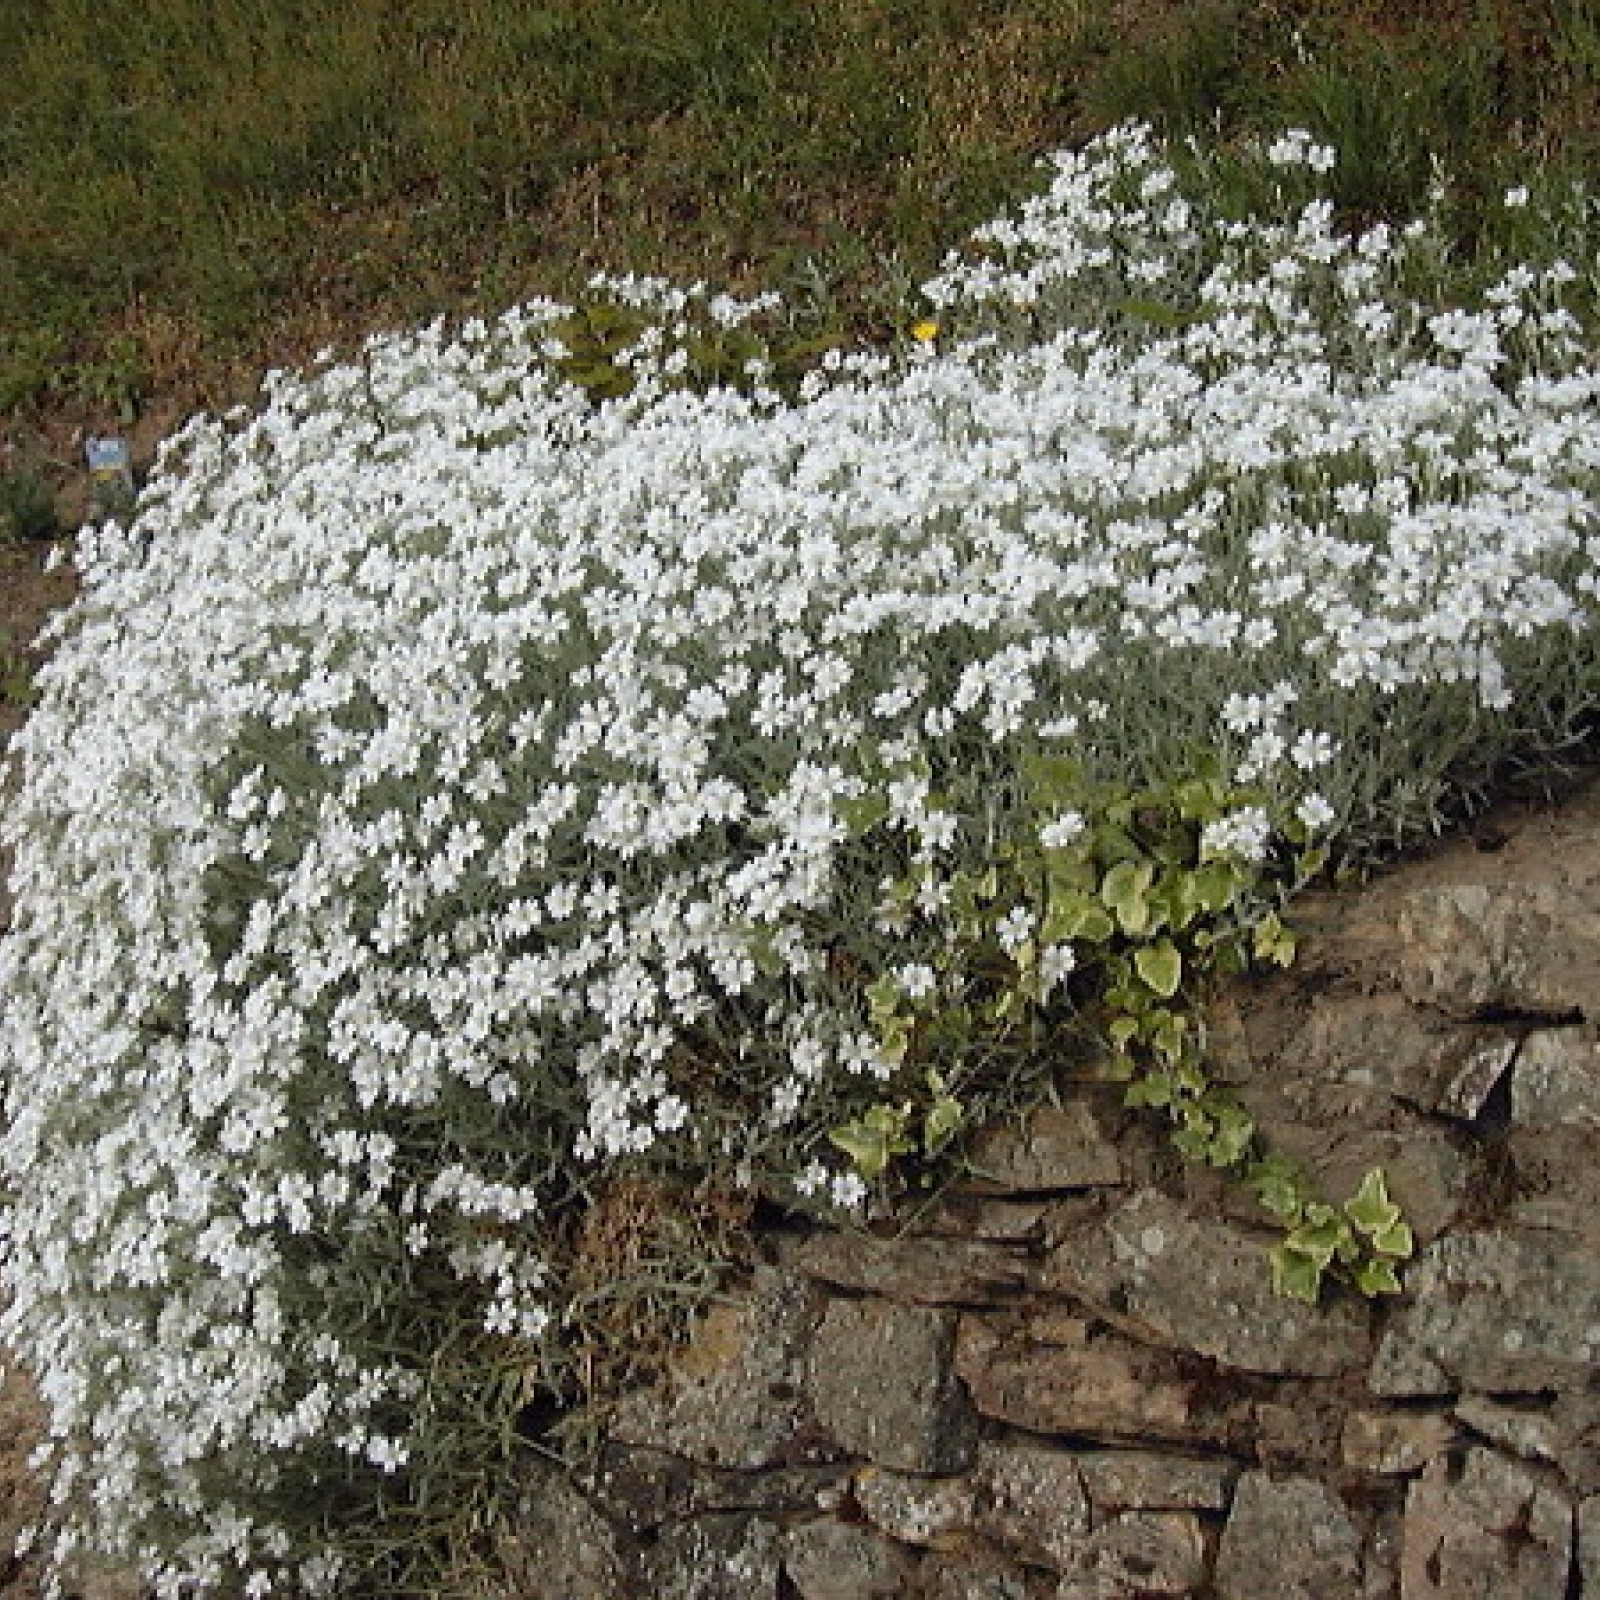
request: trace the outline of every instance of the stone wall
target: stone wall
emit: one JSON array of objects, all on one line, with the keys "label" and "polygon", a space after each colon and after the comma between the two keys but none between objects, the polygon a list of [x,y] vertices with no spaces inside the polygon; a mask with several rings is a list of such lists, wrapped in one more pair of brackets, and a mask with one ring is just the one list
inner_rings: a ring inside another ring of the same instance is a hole
[{"label": "stone wall", "polygon": [[975,1179],[894,1235],[774,1229],[748,1286],[709,1313],[661,1386],[629,1398],[610,1420],[600,1468],[578,1481],[551,1471],[528,1491],[521,1600],[1102,1600],[1140,1596],[1208,1596],[1220,1600],[1557,1600],[1600,1595],[1600,1146],[1600,806],[1591,790],[1553,815],[1494,825],[1370,886],[1301,905],[1302,959],[1288,974],[1235,986],[1210,1017],[1214,1066],[1255,1113],[1271,1145],[1307,1161],[1341,1196],[1380,1164],[1420,1240],[1404,1298],[1377,1306],[1337,1295],[1315,1310],[1269,1293],[1262,1219],[1236,1191],[1184,1167],[1107,1085],[1064,1085],[1059,1104],[981,1141]]}]

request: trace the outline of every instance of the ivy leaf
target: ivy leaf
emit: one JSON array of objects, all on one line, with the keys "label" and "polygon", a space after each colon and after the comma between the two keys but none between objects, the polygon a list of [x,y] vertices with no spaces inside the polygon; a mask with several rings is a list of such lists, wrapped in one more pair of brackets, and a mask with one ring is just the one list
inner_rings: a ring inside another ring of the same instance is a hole
[{"label": "ivy leaf", "polygon": [[1401,1209],[1388,1196],[1384,1175],[1380,1169],[1372,1169],[1367,1172],[1357,1193],[1344,1207],[1345,1215],[1365,1234],[1372,1236],[1387,1233],[1395,1228],[1401,1219]]},{"label": "ivy leaf", "polygon": [[1270,961],[1277,965],[1285,967],[1293,963],[1297,945],[1296,937],[1282,922],[1275,913],[1270,913],[1256,925],[1253,934],[1253,947],[1256,958]]},{"label": "ivy leaf", "polygon": [[1164,998],[1171,998],[1177,991],[1181,982],[1183,967],[1181,955],[1170,939],[1164,938],[1154,944],[1142,947],[1134,955],[1134,965],[1141,979],[1157,994]]},{"label": "ivy leaf", "polygon": [[1119,862],[1108,870],[1102,883],[1100,896],[1103,903],[1115,916],[1117,923],[1125,934],[1136,936],[1146,931],[1150,922],[1149,892],[1154,876],[1154,868],[1148,861],[1125,860]]},{"label": "ivy leaf", "polygon": [[890,1156],[890,1142],[886,1134],[880,1129],[872,1127],[863,1121],[857,1121],[829,1131],[827,1136],[830,1142],[846,1154],[859,1174],[869,1180],[879,1178],[886,1169]]},{"label": "ivy leaf", "polygon": [[1370,1243],[1374,1252],[1385,1257],[1408,1259],[1413,1253],[1415,1248],[1414,1235],[1409,1225],[1402,1221],[1371,1236]]},{"label": "ivy leaf", "polygon": [[1315,1305],[1319,1298],[1323,1266],[1315,1259],[1295,1249],[1287,1243],[1282,1243],[1272,1249],[1270,1256],[1274,1292]]},{"label": "ivy leaf", "polygon": [[925,1153],[932,1157],[944,1148],[962,1125],[965,1113],[960,1102],[948,1094],[938,1093],[930,1106],[924,1119],[923,1141]]},{"label": "ivy leaf", "polygon": [[1124,1105],[1131,1108],[1163,1108],[1171,1104],[1173,1099],[1173,1086],[1171,1078],[1163,1072],[1150,1072],[1128,1086],[1124,1094]]},{"label": "ivy leaf", "polygon": [[1230,1104],[1223,1103],[1210,1106],[1215,1124],[1208,1152],[1208,1161],[1215,1167],[1222,1168],[1235,1166],[1247,1152],[1255,1131],[1253,1120],[1242,1108]]},{"label": "ivy leaf", "polygon": [[1360,1292],[1370,1297],[1401,1292],[1401,1285],[1391,1260],[1379,1258],[1366,1261],[1355,1272],[1355,1283]]},{"label": "ivy leaf", "polygon": [[1078,941],[1101,943],[1110,938],[1116,927],[1104,908],[1090,894],[1069,890],[1061,893],[1052,893],[1039,933],[1040,942],[1046,945]]},{"label": "ivy leaf", "polygon": [[885,974],[866,987],[865,994],[869,1004],[869,1012],[874,1021],[881,1023],[893,1018],[904,995],[898,983],[891,975]]}]

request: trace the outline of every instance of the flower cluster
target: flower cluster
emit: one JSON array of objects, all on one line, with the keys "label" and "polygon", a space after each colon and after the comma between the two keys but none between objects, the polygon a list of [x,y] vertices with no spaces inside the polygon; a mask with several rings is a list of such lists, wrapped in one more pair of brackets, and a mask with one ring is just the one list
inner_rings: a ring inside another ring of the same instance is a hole
[{"label": "flower cluster", "polygon": [[[1321,200],[1294,198],[1332,159],[1299,135],[1264,152],[1285,187],[1278,215],[1219,217],[1138,128],[1055,159],[1052,186],[927,285],[939,335],[826,362],[786,399],[754,359],[736,388],[685,385],[683,317],[740,326],[773,307],[628,282],[596,290],[659,321],[621,356],[631,383],[602,404],[564,375],[563,306],[373,341],[358,362],[272,378],[253,413],[193,422],[172,440],[131,524],[84,537],[84,595],[66,619],[14,766],[15,927],[0,952],[5,1338],[36,1368],[53,1415],[59,1553],[86,1544],[138,1561],[161,1591],[331,1592],[341,1586],[339,1532],[295,1521],[305,1484],[339,1481],[354,1504],[421,1469],[434,1350],[418,1343],[417,1306],[431,1294],[491,1337],[557,1361],[565,1311],[550,1226],[577,1173],[659,1161],[852,1204],[865,1193],[821,1133],[899,1070],[870,1029],[866,984],[886,974],[914,998],[943,981],[958,884],[1018,833],[1065,848],[1086,819],[1026,805],[1015,777],[1039,753],[1068,755],[1100,783],[1159,782],[1212,760],[1256,798],[1206,831],[1206,853],[1265,862],[1281,830],[1382,833],[1402,784],[1416,805],[1592,695],[1600,380],[1562,303],[1559,263],[1507,277],[1477,306],[1440,312],[1403,292],[1428,228],[1344,235]],[[1018,904],[1000,924],[1008,952],[1031,948],[1035,909]],[[916,900],[885,904],[883,883],[913,870]],[[1050,949],[1045,993],[1074,967],[1065,945]]]}]

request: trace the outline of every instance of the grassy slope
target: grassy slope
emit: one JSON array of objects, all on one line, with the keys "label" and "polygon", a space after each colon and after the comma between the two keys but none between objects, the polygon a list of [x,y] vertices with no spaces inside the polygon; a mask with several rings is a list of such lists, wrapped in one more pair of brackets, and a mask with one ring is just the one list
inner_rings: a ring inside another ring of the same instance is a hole
[{"label": "grassy slope", "polygon": [[1341,144],[1343,199],[1358,215],[1410,210],[1425,193],[1436,154],[1463,175],[1468,234],[1474,202],[1531,165],[1600,169],[1600,18],[1588,0],[821,0],[59,0],[0,7],[0,475],[33,472],[56,489],[76,466],[70,433],[160,420],[245,393],[255,373],[374,328],[571,289],[599,266],[786,289],[842,333],[872,335],[905,311],[904,291],[968,225],[1018,191],[1036,154],[1134,113],[1201,130],[1301,122]]}]

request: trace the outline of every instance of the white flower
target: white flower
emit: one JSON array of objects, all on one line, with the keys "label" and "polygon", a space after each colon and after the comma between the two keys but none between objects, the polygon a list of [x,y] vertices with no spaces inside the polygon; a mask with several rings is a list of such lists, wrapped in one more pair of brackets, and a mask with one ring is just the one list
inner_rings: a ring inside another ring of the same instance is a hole
[{"label": "white flower", "polygon": [[1082,837],[1087,827],[1087,821],[1079,811],[1071,810],[1059,814],[1039,831],[1040,844],[1049,849],[1066,848]]}]

